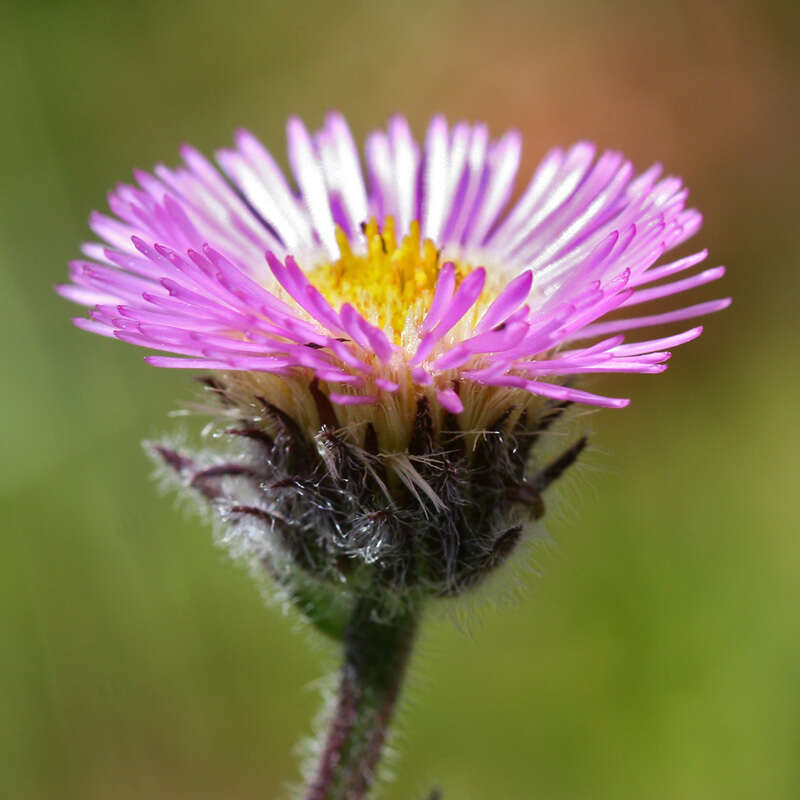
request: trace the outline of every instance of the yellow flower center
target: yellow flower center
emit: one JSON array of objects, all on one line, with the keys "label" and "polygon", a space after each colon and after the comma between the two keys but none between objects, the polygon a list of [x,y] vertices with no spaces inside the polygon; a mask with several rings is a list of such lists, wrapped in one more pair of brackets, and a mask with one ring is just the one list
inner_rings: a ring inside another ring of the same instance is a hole
[{"label": "yellow flower center", "polygon": [[[403,333],[409,323],[419,325],[430,307],[441,267],[439,252],[431,239],[421,240],[420,227],[416,220],[411,223],[409,232],[398,244],[393,217],[387,216],[381,229],[373,217],[363,228],[367,246],[365,252],[357,254],[353,252],[344,230],[337,227],[336,236],[341,255],[338,260],[318,266],[308,273],[309,280],[337,310],[345,302],[349,302],[373,324],[389,333],[389,328],[396,344],[402,344]],[[459,283],[471,270],[467,265],[455,263],[456,279]]]}]

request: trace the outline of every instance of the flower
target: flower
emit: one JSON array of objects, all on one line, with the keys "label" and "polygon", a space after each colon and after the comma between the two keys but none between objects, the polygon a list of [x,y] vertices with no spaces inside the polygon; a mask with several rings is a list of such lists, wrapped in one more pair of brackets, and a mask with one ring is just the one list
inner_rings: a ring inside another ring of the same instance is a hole
[{"label": "flower", "polygon": [[521,503],[541,514],[540,491],[577,456],[577,446],[529,479],[528,452],[543,428],[570,402],[621,409],[629,400],[591,393],[572,384],[581,374],[613,372],[661,373],[671,349],[699,336],[700,326],[665,337],[625,343],[623,332],[696,318],[729,305],[725,298],[646,316],[626,316],[629,308],[701,286],[724,275],[722,266],[664,283],[704,261],[706,250],[655,266],[663,254],[688,240],[701,226],[701,214],[686,206],[687,192],[678,178],[662,176],[658,164],[638,175],[619,152],[597,153],[587,141],[548,153],[510,210],[522,139],[513,131],[492,142],[485,125],[449,124],[434,116],[421,148],[400,115],[366,138],[367,180],[345,118],[332,112],[313,136],[297,118],[288,122],[288,153],[297,191],[257,138],[238,130],[234,148],[218,151],[217,162],[227,178],[190,146],[182,148],[183,167],[134,173],[138,186],[120,185],[108,197],[113,217],[94,212],[89,226],[106,244],[85,244],[86,259],[71,263],[71,283],[57,288],[62,295],[93,310],[74,322],[81,328],[165,353],[145,357],[154,366],[212,371],[208,384],[241,423],[232,433],[251,442],[247,454],[200,469],[196,462],[161,445],[161,454],[188,482],[218,504],[226,518],[251,518],[245,540],[257,542],[262,562],[276,548],[311,574],[352,581],[352,558],[404,590],[418,582],[440,594],[459,591],[498,564],[518,539],[520,526],[509,521],[509,507]]}]

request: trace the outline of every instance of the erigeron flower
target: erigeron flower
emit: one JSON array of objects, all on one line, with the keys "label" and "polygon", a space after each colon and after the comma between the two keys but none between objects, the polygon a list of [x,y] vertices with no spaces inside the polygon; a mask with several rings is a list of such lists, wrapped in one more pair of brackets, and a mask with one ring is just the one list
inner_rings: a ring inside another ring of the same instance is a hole
[{"label": "erigeron flower", "polygon": [[253,134],[237,131],[234,148],[216,153],[221,172],[192,147],[182,148],[183,166],[135,173],[136,185],[120,185],[108,196],[112,216],[94,213],[89,225],[104,244],[87,244],[59,293],[93,309],[77,326],[165,354],[145,357],[154,366],[204,370],[206,383],[235,422],[227,432],[244,443],[226,460],[183,454],[161,444],[157,450],[188,484],[210,498],[227,522],[232,545],[259,559],[278,577],[300,573],[356,589],[377,583],[398,592],[459,593],[504,561],[525,527],[525,518],[542,514],[541,490],[577,457],[582,440],[549,466],[531,470],[529,453],[541,431],[570,403],[620,408],[629,400],[587,392],[575,383],[585,373],[664,371],[672,348],[698,337],[701,327],[629,343],[623,333],[688,320],[724,308],[729,300],[714,300],[648,316],[627,313],[641,304],[698,287],[723,276],[722,266],[663,282],[702,263],[705,250],[660,264],[661,257],[693,235],[702,224],[699,212],[686,207],[687,191],[676,177],[662,177],[658,164],[639,174],[617,151],[600,154],[587,141],[548,153],[520,196],[511,204],[522,144],[516,131],[491,141],[486,126],[432,119],[421,148],[400,115],[366,138],[365,169],[343,116],[332,112],[313,136],[297,118],[288,123],[288,153],[296,188]]},{"label": "erigeron flower", "polygon": [[311,623],[344,645],[344,660],[330,727],[309,777],[306,800],[361,800],[371,786],[425,600],[463,593],[503,563],[544,508],[542,491],[576,460],[585,443],[582,437],[548,463],[535,453],[542,434],[571,403],[620,408],[629,400],[589,392],[575,384],[587,373],[664,371],[671,348],[698,337],[700,326],[657,338],[626,342],[624,333],[698,317],[729,305],[726,298],[639,317],[627,309],[702,286],[723,276],[722,266],[673,279],[704,261],[706,251],[659,263],[664,254],[689,239],[702,224],[681,183],[655,166],[638,175],[619,152],[597,154],[589,142],[551,151],[512,204],[522,142],[513,131],[491,142],[485,125],[448,124],[434,117],[421,149],[399,115],[366,139],[366,181],[358,152],[343,117],[333,112],[313,137],[296,118],[289,121],[288,143],[295,188],[255,136],[240,130],[235,147],[216,154],[222,173],[194,149],[183,147],[183,167],[135,173],[136,186],[121,185],[108,196],[112,216],[92,214],[90,227],[105,244],[89,243],[59,293],[92,309],[77,326],[163,353],[145,357],[154,366],[201,369],[229,450],[189,452],[161,442],[150,449],[190,493],[206,499],[217,515],[222,538],[234,553],[265,569]]}]

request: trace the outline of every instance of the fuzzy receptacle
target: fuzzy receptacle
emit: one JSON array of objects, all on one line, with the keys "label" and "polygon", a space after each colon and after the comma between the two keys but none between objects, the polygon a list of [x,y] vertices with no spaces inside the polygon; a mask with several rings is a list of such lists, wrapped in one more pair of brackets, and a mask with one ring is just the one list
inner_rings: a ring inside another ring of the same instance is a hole
[{"label": "fuzzy receptacle", "polygon": [[[280,585],[301,596],[325,586],[351,602],[364,595],[385,596],[393,605],[416,604],[424,597],[453,597],[473,587],[508,558],[528,526],[545,512],[541,492],[576,459],[586,442],[582,437],[553,462],[540,469],[530,470],[532,448],[542,433],[560,416],[567,404],[541,402],[534,417],[529,409],[508,408],[483,431],[462,431],[457,416],[444,411],[436,424],[427,399],[419,399],[408,444],[402,451],[382,450],[371,422],[354,431],[326,423],[314,431],[305,430],[286,412],[262,397],[252,399],[252,415],[222,429],[231,446],[217,457],[177,450],[167,443],[150,443],[151,452],[180,477],[187,490],[205,497],[225,526],[225,540],[235,555],[257,560]],[[215,394],[225,398],[222,381],[208,378],[205,385]],[[335,413],[319,394],[323,415]]]}]

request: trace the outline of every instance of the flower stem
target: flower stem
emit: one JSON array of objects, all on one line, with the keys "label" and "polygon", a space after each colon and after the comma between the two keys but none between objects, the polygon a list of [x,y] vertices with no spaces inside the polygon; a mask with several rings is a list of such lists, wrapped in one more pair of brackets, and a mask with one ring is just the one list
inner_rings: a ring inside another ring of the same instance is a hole
[{"label": "flower stem", "polygon": [[394,612],[387,621],[380,618],[382,605],[372,597],[362,597],[356,603],[344,637],[344,658],[334,711],[314,777],[308,788],[305,800],[361,800],[370,788],[386,737],[417,627],[418,613],[417,609]]}]

